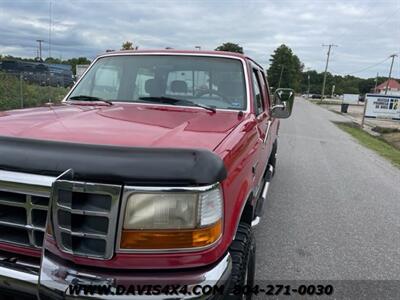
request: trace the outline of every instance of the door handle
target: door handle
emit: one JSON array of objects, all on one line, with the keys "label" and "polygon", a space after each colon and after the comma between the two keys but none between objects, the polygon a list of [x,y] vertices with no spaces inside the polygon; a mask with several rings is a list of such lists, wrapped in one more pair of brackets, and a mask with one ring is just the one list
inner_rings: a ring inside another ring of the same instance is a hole
[{"label": "door handle", "polygon": [[265,144],[267,141],[270,129],[272,122],[271,120],[268,120],[267,127],[264,138],[263,143]]}]

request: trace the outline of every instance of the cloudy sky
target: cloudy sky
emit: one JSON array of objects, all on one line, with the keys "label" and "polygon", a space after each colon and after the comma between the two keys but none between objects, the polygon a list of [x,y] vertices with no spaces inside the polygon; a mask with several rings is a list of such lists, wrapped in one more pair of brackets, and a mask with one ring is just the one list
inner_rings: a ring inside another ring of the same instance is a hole
[{"label": "cloudy sky", "polygon": [[[282,0],[179,0],[95,0],[0,0],[0,54],[29,57],[35,56],[37,49],[36,39],[49,40],[49,5],[51,1],[52,14],[51,51],[52,56],[64,59],[77,56],[85,56],[92,58],[108,49],[119,49],[123,41],[131,40],[142,49],[172,47],[178,49],[192,49],[198,45],[205,49],[213,49],[220,44],[227,41],[239,43],[244,48],[245,52],[267,68],[272,51],[282,43],[288,44],[299,57],[306,67],[320,71],[324,69],[327,49],[320,45],[332,43],[339,45],[333,49],[329,72],[340,74],[352,74],[363,77],[374,77],[378,71],[382,76],[387,76],[390,64],[389,55],[395,53],[400,54],[400,0],[294,0],[290,1]],[[400,58],[395,58],[394,75],[400,79]],[[43,56],[47,57],[49,53],[48,44],[44,44]]]}]

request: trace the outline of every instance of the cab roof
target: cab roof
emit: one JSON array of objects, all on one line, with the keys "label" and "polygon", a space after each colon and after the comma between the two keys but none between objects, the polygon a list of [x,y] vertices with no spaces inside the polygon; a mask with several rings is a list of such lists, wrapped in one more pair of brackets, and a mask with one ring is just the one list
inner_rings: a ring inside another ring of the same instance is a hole
[{"label": "cab roof", "polygon": [[98,56],[108,56],[126,54],[187,54],[198,55],[196,54],[207,55],[219,56],[239,58],[246,60],[250,60],[251,61],[261,68],[263,67],[255,61],[249,57],[241,53],[232,52],[224,51],[215,51],[193,50],[186,50],[166,49],[155,49],[151,50],[130,50],[110,51]]}]

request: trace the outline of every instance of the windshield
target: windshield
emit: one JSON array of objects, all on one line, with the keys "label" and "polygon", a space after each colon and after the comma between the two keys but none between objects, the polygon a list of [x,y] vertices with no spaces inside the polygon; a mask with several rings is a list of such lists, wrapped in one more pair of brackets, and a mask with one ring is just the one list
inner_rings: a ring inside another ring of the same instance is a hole
[{"label": "windshield", "polygon": [[134,102],[139,102],[164,103],[161,98],[181,99],[190,101],[178,101],[170,104],[192,106],[202,105],[222,109],[246,110],[246,92],[243,66],[240,60],[227,58],[175,55],[127,55],[125,56],[113,56],[100,58],[85,75],[70,95],[69,99],[83,95],[111,101]]}]

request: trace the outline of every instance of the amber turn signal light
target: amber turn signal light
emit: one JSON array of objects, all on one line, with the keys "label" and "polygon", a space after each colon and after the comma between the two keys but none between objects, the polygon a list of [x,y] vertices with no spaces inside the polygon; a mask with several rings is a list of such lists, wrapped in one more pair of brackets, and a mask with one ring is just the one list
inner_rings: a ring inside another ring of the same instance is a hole
[{"label": "amber turn signal light", "polygon": [[120,245],[121,249],[136,249],[140,250],[149,249],[157,249],[155,250],[170,249],[197,248],[207,246],[218,240],[222,232],[222,223],[221,220],[208,227],[195,229],[173,230],[123,230],[122,232]]}]

